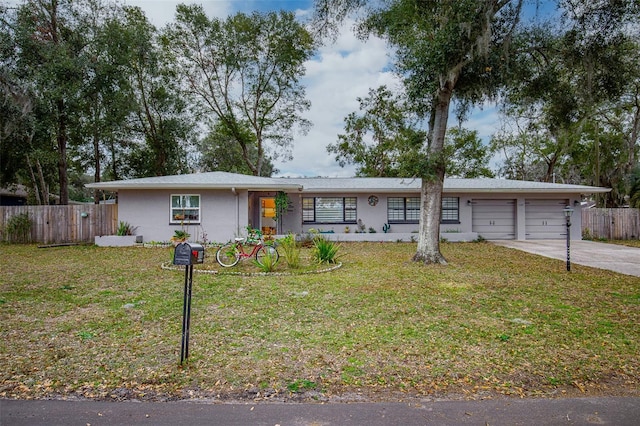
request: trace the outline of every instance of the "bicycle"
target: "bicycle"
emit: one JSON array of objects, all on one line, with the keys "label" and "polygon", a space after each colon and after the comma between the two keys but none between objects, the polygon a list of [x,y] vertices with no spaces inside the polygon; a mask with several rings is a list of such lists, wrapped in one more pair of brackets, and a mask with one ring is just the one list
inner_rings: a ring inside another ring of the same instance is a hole
[{"label": "bicycle", "polygon": [[[224,267],[231,267],[236,265],[240,260],[244,260],[248,258],[255,257],[256,262],[263,267],[263,259],[268,256],[274,258],[274,265],[279,260],[279,254],[275,247],[270,245],[265,245],[261,238],[253,238],[250,234],[250,238],[235,238],[233,242],[228,243],[220,247],[216,253],[216,258],[219,264]],[[245,242],[254,247],[249,253],[245,251]],[[261,234],[258,230],[257,235]]]}]

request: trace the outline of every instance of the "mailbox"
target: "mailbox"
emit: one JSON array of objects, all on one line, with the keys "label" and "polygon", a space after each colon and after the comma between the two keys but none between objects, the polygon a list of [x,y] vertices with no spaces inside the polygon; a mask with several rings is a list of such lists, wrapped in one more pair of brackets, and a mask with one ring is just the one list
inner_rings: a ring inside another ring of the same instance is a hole
[{"label": "mailbox", "polygon": [[184,242],[179,244],[175,247],[173,263],[175,265],[189,265],[200,264],[204,263],[204,248],[201,244]]}]

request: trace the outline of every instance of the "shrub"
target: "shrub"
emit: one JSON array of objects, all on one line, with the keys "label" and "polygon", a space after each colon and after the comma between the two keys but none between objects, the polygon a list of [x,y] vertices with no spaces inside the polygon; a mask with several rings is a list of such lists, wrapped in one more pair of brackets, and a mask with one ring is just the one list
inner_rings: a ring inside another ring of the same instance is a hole
[{"label": "shrub", "polygon": [[290,268],[296,269],[300,267],[300,248],[295,238],[295,235],[290,232],[287,236],[279,240],[278,241],[279,248],[287,263]]},{"label": "shrub", "polygon": [[300,246],[305,248],[312,247],[314,243],[314,239],[320,235],[319,231],[314,229],[309,229],[307,232],[300,235],[299,242]]},{"label": "shrub", "polygon": [[174,236],[170,238],[172,242],[177,243],[183,242],[187,241],[190,237],[191,236],[187,231],[180,229],[174,231]]},{"label": "shrub", "polygon": [[20,213],[9,218],[4,230],[4,239],[9,242],[20,243],[28,243],[31,239],[31,228],[32,224],[30,219],[28,213]]},{"label": "shrub", "polygon": [[124,236],[133,235],[134,231],[134,228],[127,222],[120,221],[119,224],[116,234],[119,236]]},{"label": "shrub", "polygon": [[272,255],[270,250],[266,250],[263,256],[260,258],[260,262],[254,259],[253,261],[254,265],[258,267],[262,272],[274,272],[278,259],[276,256]]},{"label": "shrub", "polygon": [[337,259],[337,253],[340,247],[339,245],[333,242],[328,240],[321,236],[318,236],[313,240],[314,244],[313,253],[312,255],[313,259],[319,263],[336,263]]}]

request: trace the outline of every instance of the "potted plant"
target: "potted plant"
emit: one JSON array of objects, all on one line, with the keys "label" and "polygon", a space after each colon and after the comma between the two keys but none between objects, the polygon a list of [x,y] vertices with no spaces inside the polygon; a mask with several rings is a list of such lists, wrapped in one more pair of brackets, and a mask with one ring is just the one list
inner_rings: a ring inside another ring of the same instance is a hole
[{"label": "potted plant", "polygon": [[191,235],[186,231],[182,229],[180,229],[174,231],[174,235],[175,236],[171,237],[171,240],[174,245],[174,246],[187,241]]}]

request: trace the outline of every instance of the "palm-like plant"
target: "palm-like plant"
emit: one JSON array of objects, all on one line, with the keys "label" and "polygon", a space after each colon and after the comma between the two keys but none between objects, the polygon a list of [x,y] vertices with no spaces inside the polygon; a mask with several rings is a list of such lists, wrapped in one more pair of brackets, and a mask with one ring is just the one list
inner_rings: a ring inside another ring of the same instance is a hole
[{"label": "palm-like plant", "polygon": [[180,229],[181,230],[176,230],[174,231],[174,235],[171,239],[172,242],[176,244],[181,243],[187,241],[190,236],[190,235],[187,231]]}]

